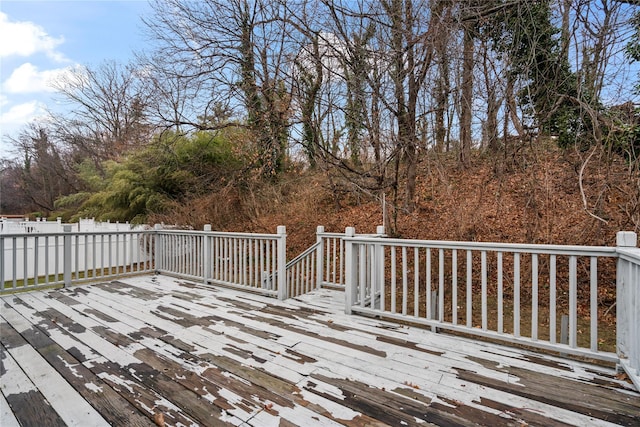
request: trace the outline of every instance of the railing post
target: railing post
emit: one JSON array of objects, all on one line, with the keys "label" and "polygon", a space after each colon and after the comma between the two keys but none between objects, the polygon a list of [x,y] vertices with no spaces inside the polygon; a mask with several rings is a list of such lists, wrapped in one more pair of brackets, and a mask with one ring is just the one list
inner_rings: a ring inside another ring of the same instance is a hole
[{"label": "railing post", "polygon": [[[63,228],[64,235],[63,238],[63,279],[65,288],[71,286],[71,275],[72,245],[72,235],[71,237],[72,225],[64,225]],[[26,281],[26,274],[25,276],[25,283]]]},{"label": "railing post", "polygon": [[155,224],[154,227],[155,232],[154,235],[154,241],[153,260],[155,273],[158,274],[162,268],[162,246],[161,237],[159,232],[162,228],[162,224]]},{"label": "railing post", "polygon": [[277,244],[277,293],[279,301],[287,298],[286,275],[286,226],[277,226],[277,233],[279,236]]},{"label": "railing post", "polygon": [[344,243],[345,241],[345,314],[352,314],[352,308],[355,297],[357,282],[357,251],[354,251],[354,244],[351,239],[355,236],[355,227],[347,227],[345,230]]},{"label": "railing post", "polygon": [[[211,267],[212,261],[211,248],[212,244],[211,237],[208,233],[203,236],[203,257],[201,261],[202,265],[203,282],[206,286],[211,275]],[[211,224],[205,224],[203,230],[206,232],[211,232],[212,228]]]},{"label": "railing post", "polygon": [[[619,252],[617,263],[616,286],[616,300],[617,304],[616,311],[616,345],[617,355],[622,359],[626,359],[629,367],[636,372],[628,372],[635,385],[640,381],[640,324],[640,316],[637,305],[640,301],[640,267],[621,257]],[[621,231],[616,234],[616,245],[618,250],[628,250],[637,248],[637,236],[636,232]]]},{"label": "railing post", "polygon": [[[383,244],[376,244],[375,252],[376,256],[376,261],[377,265],[375,269],[375,278],[374,282],[376,295],[379,302],[379,306],[378,309],[382,311],[384,310],[384,300],[383,289],[385,266],[385,252]],[[376,233],[378,237],[386,237],[384,225],[379,225],[376,229]]]},{"label": "railing post", "polygon": [[322,288],[323,279],[324,271],[324,241],[323,234],[325,230],[323,226],[317,226],[316,237],[316,241],[318,244],[316,255],[316,289]]}]

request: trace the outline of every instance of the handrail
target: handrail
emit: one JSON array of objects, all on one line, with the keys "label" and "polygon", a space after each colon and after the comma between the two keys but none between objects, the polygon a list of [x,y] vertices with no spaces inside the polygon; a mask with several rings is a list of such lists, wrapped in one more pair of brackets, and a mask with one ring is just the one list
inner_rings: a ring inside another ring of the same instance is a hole
[{"label": "handrail", "polygon": [[292,260],[288,261],[286,265],[287,269],[288,269],[299,262],[310,254],[314,252],[317,248],[321,246],[321,242],[316,242],[311,246],[294,258]]},{"label": "handrail", "polygon": [[[461,241],[446,241],[428,240],[385,238],[383,244],[401,247],[415,247],[441,249],[474,250],[484,250],[523,253],[554,254],[559,255],[602,256],[607,256],[616,257],[616,247],[600,246],[554,245],[483,242]],[[356,243],[375,243],[380,240],[366,235],[354,235],[356,236],[346,238]]]}]

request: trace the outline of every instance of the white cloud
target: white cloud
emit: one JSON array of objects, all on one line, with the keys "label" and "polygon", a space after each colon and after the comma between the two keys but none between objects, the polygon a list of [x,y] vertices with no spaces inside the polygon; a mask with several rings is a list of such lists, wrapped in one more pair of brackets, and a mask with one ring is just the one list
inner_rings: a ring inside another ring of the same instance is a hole
[{"label": "white cloud", "polygon": [[55,49],[65,41],[63,37],[53,38],[42,27],[32,22],[26,21],[10,21],[8,16],[4,13],[0,12],[0,39],[4,41],[0,45],[0,58],[8,57],[13,55],[27,57],[39,52],[43,52],[50,58],[56,61],[61,62],[66,60],[63,54]]},{"label": "white cloud", "polygon": [[39,71],[37,67],[30,63],[25,63],[13,70],[13,72],[2,85],[3,90],[7,93],[32,93],[53,92],[56,90],[52,87],[52,83],[63,76],[72,72],[72,68],[70,67]]},{"label": "white cloud", "polygon": [[0,124],[3,134],[8,134],[16,130],[37,117],[45,115],[46,106],[42,103],[38,101],[31,101],[25,103],[19,104],[12,107],[7,111],[0,114]]}]

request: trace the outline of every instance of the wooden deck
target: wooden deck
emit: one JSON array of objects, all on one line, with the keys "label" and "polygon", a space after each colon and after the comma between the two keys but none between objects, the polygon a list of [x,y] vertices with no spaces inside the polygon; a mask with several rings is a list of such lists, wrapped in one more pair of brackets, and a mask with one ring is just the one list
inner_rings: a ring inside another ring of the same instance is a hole
[{"label": "wooden deck", "polygon": [[215,289],[163,276],[146,276],[49,292],[40,291],[2,297],[1,326],[1,426],[110,425],[243,425],[250,426],[381,425],[580,425],[640,425],[640,395],[610,369],[357,316],[343,314],[343,293],[325,290],[284,302],[222,288]]}]

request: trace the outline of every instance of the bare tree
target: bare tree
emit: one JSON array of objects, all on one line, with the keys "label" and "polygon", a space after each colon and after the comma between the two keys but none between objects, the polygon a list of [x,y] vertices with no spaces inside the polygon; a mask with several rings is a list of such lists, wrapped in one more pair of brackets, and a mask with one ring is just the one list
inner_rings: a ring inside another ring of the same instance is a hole
[{"label": "bare tree", "polygon": [[50,138],[47,129],[34,123],[22,130],[18,136],[10,141],[16,150],[20,160],[15,160],[8,170],[12,171],[13,189],[20,191],[14,194],[19,197],[14,203],[21,207],[25,212],[29,210],[39,210],[46,216],[55,209],[55,202],[58,197],[78,190],[75,174],[67,164],[64,156]]},{"label": "bare tree", "polygon": [[230,107],[239,109],[238,116],[244,116],[246,125],[253,133],[257,141],[258,156],[256,162],[266,176],[275,176],[283,169],[290,123],[290,109],[291,95],[286,80],[286,58],[290,51],[288,31],[283,24],[288,18],[289,9],[281,2],[234,0],[225,1],[211,0],[195,2],[170,1],[153,1],[154,17],[145,21],[150,32],[160,46],[156,55],[166,55],[175,65],[173,78],[190,82],[191,88],[195,88],[192,98],[192,107],[183,110],[190,119],[179,118],[180,123],[202,129],[211,129],[211,125],[196,119],[202,115],[202,108],[193,108],[204,105],[210,107],[226,96]]},{"label": "bare tree", "polygon": [[113,61],[108,61],[95,68],[82,67],[54,82],[54,86],[63,102],[71,107],[71,112],[59,114],[52,114],[57,139],[79,151],[85,156],[93,158],[97,162],[102,160],[116,158],[130,148],[139,146],[147,142],[152,129],[147,120],[147,108],[150,94],[150,90],[145,86],[146,80],[141,71],[132,65],[123,66]]}]

